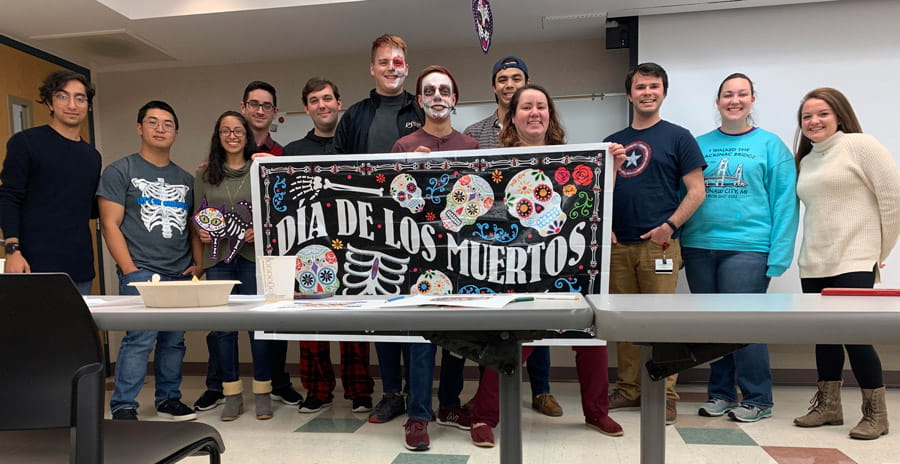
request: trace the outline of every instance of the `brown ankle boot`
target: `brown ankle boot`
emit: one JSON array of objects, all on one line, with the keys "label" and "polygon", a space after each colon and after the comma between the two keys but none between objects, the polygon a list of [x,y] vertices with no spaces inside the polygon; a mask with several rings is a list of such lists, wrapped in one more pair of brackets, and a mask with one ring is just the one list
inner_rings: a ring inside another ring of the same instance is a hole
[{"label": "brown ankle boot", "polygon": [[807,414],[794,419],[794,424],[801,427],[817,427],[823,425],[843,425],[843,419],[840,392],[842,381],[817,381],[818,390],[815,396],[810,400],[811,405]]},{"label": "brown ankle boot", "polygon": [[863,415],[861,420],[850,432],[851,438],[869,440],[876,439],[888,433],[889,429],[885,397],[886,388],[883,386],[876,389],[861,389],[863,399],[861,408]]}]

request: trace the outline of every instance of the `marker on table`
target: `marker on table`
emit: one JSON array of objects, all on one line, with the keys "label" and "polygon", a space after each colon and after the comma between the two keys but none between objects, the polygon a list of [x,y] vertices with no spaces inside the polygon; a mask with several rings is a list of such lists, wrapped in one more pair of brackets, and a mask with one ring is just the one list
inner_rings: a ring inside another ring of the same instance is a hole
[{"label": "marker on table", "polygon": [[397,301],[405,298],[402,294],[401,296],[397,296],[392,298],[387,299],[386,301],[389,302]]}]

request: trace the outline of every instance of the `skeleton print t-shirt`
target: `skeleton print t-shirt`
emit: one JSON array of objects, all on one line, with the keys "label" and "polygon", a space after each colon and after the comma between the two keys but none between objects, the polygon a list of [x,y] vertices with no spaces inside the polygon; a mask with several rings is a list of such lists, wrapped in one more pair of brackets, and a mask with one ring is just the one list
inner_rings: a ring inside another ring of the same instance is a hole
[{"label": "skeleton print t-shirt", "polygon": [[189,233],[190,214],[193,210],[193,175],[171,162],[165,167],[158,167],[141,158],[139,154],[132,154],[109,165],[102,174],[97,195],[124,206],[125,210],[123,221],[120,227],[134,263],[138,268],[169,275],[180,275],[191,263]]}]

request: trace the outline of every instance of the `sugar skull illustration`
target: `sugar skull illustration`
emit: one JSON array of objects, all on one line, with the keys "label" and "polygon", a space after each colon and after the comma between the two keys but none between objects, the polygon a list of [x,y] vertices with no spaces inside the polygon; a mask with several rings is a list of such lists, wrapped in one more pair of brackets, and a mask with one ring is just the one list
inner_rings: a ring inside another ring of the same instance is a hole
[{"label": "sugar skull illustration", "polygon": [[453,293],[453,286],[451,281],[447,275],[440,271],[434,270],[427,270],[417,278],[415,285],[410,290],[410,294],[435,295],[444,295]]},{"label": "sugar skull illustration", "polygon": [[522,225],[536,229],[541,236],[549,236],[558,233],[562,228],[567,218],[561,207],[561,196],[554,191],[550,179],[543,171],[536,169],[525,169],[514,175],[510,180],[505,190],[505,203],[509,214],[520,221]]},{"label": "sugar skull illustration", "polygon": [[471,225],[480,217],[488,212],[494,204],[493,192],[488,182],[480,177],[472,175],[464,175],[455,182],[448,196],[445,209],[441,212],[440,217],[444,226],[448,230],[457,232],[464,226]]},{"label": "sugar skull illustration", "polygon": [[416,180],[411,175],[403,173],[396,176],[391,183],[390,188],[391,195],[402,207],[406,208],[413,213],[420,213],[424,208],[425,204],[421,190],[418,186]]},{"label": "sugar skull illustration", "polygon": [[313,293],[333,293],[341,286],[338,277],[338,262],[337,257],[333,250],[321,245],[310,245],[303,248],[297,253],[296,272],[295,277],[298,284],[298,292],[306,294]]}]

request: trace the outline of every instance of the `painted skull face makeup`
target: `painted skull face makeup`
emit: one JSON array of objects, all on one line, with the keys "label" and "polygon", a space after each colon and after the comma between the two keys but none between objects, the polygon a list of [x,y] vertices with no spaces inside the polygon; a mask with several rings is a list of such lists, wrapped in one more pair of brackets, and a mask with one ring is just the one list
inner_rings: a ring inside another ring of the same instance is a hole
[{"label": "painted skull face makeup", "polygon": [[379,93],[386,95],[396,95],[401,92],[408,72],[408,67],[405,60],[405,54],[400,48],[390,48],[385,46],[377,49],[373,61],[370,68],[370,72],[375,79],[376,89]]},{"label": "painted skull face makeup", "polygon": [[423,77],[421,85],[421,102],[426,116],[433,119],[444,119],[449,117],[453,108],[456,103],[451,79],[445,74],[438,72],[433,72]]}]

